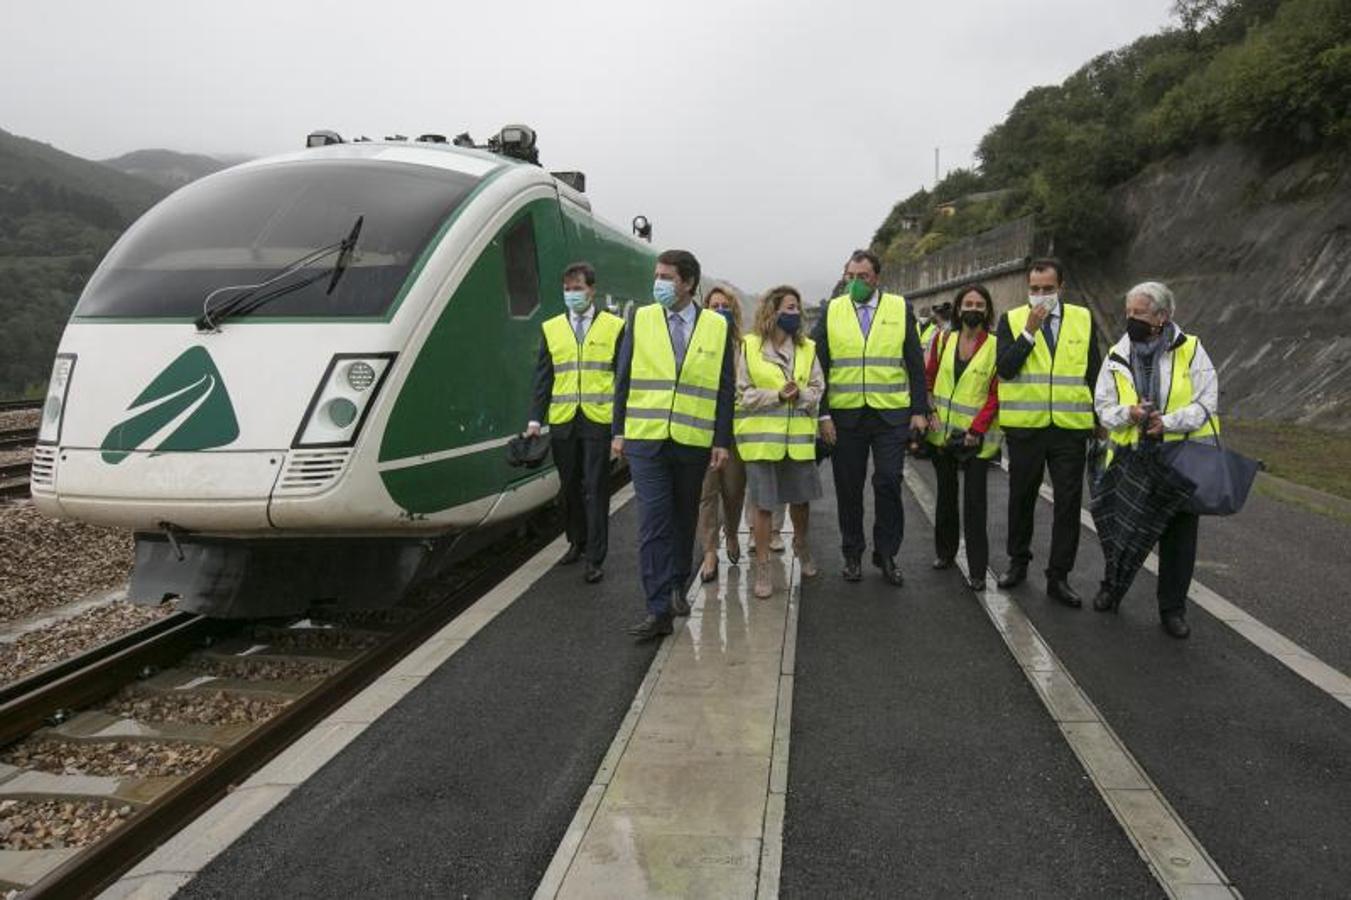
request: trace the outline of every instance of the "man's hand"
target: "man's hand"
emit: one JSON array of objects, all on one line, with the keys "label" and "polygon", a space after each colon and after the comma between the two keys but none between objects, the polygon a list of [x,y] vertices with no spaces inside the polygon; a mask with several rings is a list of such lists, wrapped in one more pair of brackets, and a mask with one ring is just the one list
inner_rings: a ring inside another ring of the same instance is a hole
[{"label": "man's hand", "polygon": [[1164,425],[1161,414],[1156,411],[1149,414],[1148,423],[1146,428],[1146,432],[1149,436],[1156,437],[1160,437],[1164,432]]},{"label": "man's hand", "polygon": [[612,437],[611,448],[611,459],[619,459],[624,457],[624,438],[621,436]]},{"label": "man's hand", "polygon": [[837,437],[836,429],[832,419],[828,418],[820,419],[819,426],[819,433],[822,440],[825,444],[832,446],[836,443]]},{"label": "man's hand", "polygon": [[1138,424],[1149,415],[1149,411],[1146,407],[1139,405],[1134,405],[1129,408],[1129,416],[1132,424]]},{"label": "man's hand", "polygon": [[534,422],[529,422],[524,433],[526,437],[538,437],[541,433],[541,424]]},{"label": "man's hand", "polygon": [[929,422],[927,415],[911,415],[910,424],[911,433],[915,435],[921,435],[927,431]]},{"label": "man's hand", "polygon": [[730,456],[729,449],[720,447],[714,447],[711,452],[709,464],[709,469],[715,471],[724,467],[727,463]]},{"label": "man's hand", "polygon": [[797,397],[799,392],[799,388],[795,382],[790,381],[779,391],[779,396],[782,401],[790,401]]},{"label": "man's hand", "polygon": [[1049,312],[1048,309],[1039,304],[1032,305],[1026,324],[1026,330],[1035,335],[1039,331]]},{"label": "man's hand", "polygon": [[942,429],[942,424],[937,414],[935,413],[930,413],[928,420],[928,426],[930,431],[938,431]]},{"label": "man's hand", "polygon": [[982,435],[968,431],[965,434],[963,438],[963,444],[967,447],[978,447],[983,443]]}]

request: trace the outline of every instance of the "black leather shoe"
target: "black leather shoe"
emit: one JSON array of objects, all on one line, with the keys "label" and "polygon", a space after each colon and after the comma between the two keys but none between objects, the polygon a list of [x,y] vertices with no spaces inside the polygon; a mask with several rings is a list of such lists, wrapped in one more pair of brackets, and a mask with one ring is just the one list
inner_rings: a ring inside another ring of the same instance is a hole
[{"label": "black leather shoe", "polygon": [[951,558],[936,557],[930,566],[936,570],[943,570],[951,568],[955,565],[955,560]]},{"label": "black leather shoe", "polygon": [[968,588],[975,592],[983,592],[986,588],[986,583],[984,578],[977,578],[973,577],[965,580]]},{"label": "black leather shoe", "polygon": [[852,582],[858,582],[862,580],[861,561],[856,558],[846,558],[842,574],[845,581]]},{"label": "black leather shoe", "polygon": [[583,557],[584,548],[578,544],[571,544],[568,550],[559,561],[557,565],[570,565],[579,561]]},{"label": "black leather shoe", "polygon": [[894,586],[899,587],[903,586],[905,581],[893,558],[883,556],[878,553],[874,553],[874,562],[881,571],[885,581]]},{"label": "black leather shoe", "polygon": [[1083,599],[1078,595],[1064,578],[1048,578],[1046,591],[1049,597],[1070,608],[1081,608]]},{"label": "black leather shoe", "polygon": [[603,579],[604,575],[602,567],[588,562],[586,566],[584,577],[585,582],[592,584],[598,583]]},{"label": "black leather shoe", "polygon": [[1190,627],[1181,613],[1170,613],[1162,616],[1161,625],[1164,631],[1173,638],[1182,639],[1188,638],[1190,633]]},{"label": "black leather shoe", "polygon": [[673,592],[671,603],[671,610],[674,615],[680,617],[689,616],[691,609],[682,591]]},{"label": "black leather shoe", "polygon": [[673,623],[669,616],[660,616],[647,615],[643,621],[629,628],[627,632],[641,642],[658,639],[662,637],[673,633]]},{"label": "black leather shoe", "polygon": [[1114,596],[1111,591],[1104,587],[1095,594],[1093,601],[1093,607],[1096,612],[1115,612],[1119,609],[1120,598]]},{"label": "black leather shoe", "polygon": [[1027,574],[1027,568],[1026,564],[1013,564],[1007,571],[1000,575],[997,581],[998,587],[1002,589],[1009,589],[1018,586],[1026,580]]}]

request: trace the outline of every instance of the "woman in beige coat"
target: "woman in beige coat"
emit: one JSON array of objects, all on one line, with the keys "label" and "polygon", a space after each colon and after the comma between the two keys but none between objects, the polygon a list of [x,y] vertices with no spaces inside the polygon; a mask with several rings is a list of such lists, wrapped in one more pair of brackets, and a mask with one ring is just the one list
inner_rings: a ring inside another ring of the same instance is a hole
[{"label": "woman in beige coat", "polygon": [[[747,474],[747,496],[756,509],[754,594],[762,599],[773,594],[769,563],[772,510],[787,503],[794,530],[793,546],[804,577],[813,577],[817,571],[806,544],[809,503],[823,496],[818,469],[814,460],[816,415],[826,385],[813,342],[804,335],[801,297],[795,288],[785,285],[769,290],[759,303],[752,333],[744,339],[737,361],[737,431]],[[763,436],[761,426],[748,424],[756,421],[788,430]],[[757,446],[765,448],[766,459],[755,459]],[[794,426],[798,421],[809,423],[801,435]],[[747,358],[754,351],[758,359]]]}]

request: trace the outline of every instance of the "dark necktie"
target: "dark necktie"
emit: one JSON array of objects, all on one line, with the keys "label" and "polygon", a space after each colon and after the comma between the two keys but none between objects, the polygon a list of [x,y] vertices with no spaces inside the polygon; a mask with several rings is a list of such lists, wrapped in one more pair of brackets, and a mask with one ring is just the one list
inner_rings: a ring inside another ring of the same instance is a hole
[{"label": "dark necktie", "polygon": [[682,368],[687,346],[687,337],[685,333],[685,321],[679,314],[672,313],[669,318],[671,335],[677,371]]},{"label": "dark necktie", "polygon": [[1053,355],[1055,351],[1056,341],[1055,335],[1052,326],[1052,317],[1048,315],[1043,322],[1041,327],[1049,352]]}]

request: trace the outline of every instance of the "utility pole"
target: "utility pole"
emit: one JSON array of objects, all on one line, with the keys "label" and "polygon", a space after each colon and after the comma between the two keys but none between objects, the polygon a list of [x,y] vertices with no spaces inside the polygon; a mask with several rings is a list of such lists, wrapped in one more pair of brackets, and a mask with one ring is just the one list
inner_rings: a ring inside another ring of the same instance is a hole
[{"label": "utility pole", "polygon": [[935,189],[940,179],[939,171],[940,169],[940,148],[936,146],[934,149],[934,181]]}]

